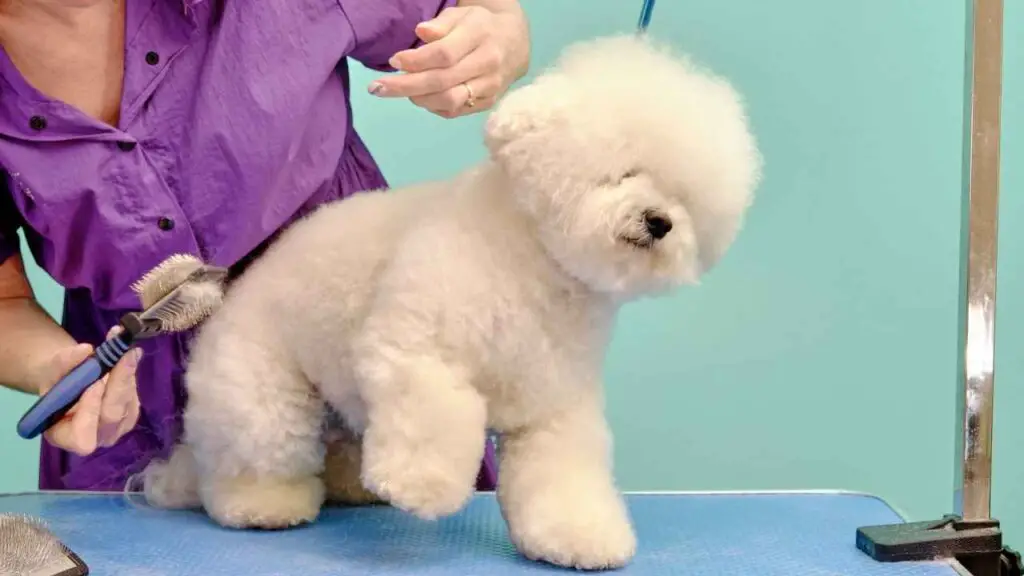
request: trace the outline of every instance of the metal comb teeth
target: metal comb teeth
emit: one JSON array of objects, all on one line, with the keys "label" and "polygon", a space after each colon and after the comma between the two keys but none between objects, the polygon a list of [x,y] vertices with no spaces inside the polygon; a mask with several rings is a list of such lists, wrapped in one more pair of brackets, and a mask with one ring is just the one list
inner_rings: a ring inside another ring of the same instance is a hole
[{"label": "metal comb teeth", "polygon": [[144,310],[136,316],[142,322],[143,330],[136,337],[148,337],[163,332],[176,332],[190,329],[209,316],[222,300],[222,282],[228,277],[226,269],[206,265],[192,255],[178,254],[168,258],[134,284],[133,289],[139,296]]},{"label": "metal comb teeth", "polygon": [[177,331],[189,329],[205,319],[220,304],[222,295],[220,285],[214,281],[204,280],[192,283],[187,282],[173,291],[167,299],[143,313],[141,317],[147,320],[151,319],[159,322],[162,331]]},{"label": "metal comb teeth", "polygon": [[81,576],[87,574],[88,570],[78,557],[55,537],[41,520],[22,515],[4,514],[0,516],[0,574],[14,576],[42,575]]}]

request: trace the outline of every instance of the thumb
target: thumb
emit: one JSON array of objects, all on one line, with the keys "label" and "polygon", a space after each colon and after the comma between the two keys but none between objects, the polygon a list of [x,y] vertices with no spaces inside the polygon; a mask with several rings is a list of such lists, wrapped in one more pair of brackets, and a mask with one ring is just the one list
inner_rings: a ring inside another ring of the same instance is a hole
[{"label": "thumb", "polygon": [[53,356],[46,369],[41,379],[40,386],[40,394],[44,393],[57,383],[60,379],[68,373],[91,354],[93,350],[92,346],[88,344],[78,344],[60,350]]},{"label": "thumb", "polygon": [[438,40],[449,34],[455,27],[466,15],[465,9],[456,7],[443,10],[438,16],[433,19],[420,23],[416,28],[415,33],[420,40],[427,43]]}]

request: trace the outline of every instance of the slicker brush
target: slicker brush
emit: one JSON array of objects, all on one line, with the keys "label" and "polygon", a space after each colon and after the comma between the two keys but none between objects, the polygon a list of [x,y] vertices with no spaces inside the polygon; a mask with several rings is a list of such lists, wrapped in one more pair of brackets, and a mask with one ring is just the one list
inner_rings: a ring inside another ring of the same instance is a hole
[{"label": "slicker brush", "polygon": [[87,565],[72,551],[55,536],[41,520],[23,515],[4,514],[0,516],[0,575],[9,576],[86,576],[90,573]]},{"label": "slicker brush", "polygon": [[40,434],[62,418],[89,386],[103,378],[132,347],[136,341],[164,334],[184,331],[200,324],[221,302],[221,285],[227,277],[227,269],[207,265],[193,256],[174,254],[133,284],[132,289],[138,295],[143,311],[125,314],[119,322],[120,329],[95,349],[94,353],[70,372],[42,396],[22,417],[17,426],[18,434],[26,440]]}]

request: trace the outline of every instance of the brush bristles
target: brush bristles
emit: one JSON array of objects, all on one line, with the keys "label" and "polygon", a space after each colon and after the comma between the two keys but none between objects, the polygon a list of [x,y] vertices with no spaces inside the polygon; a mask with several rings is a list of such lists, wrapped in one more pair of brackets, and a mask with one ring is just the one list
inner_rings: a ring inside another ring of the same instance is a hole
[{"label": "brush bristles", "polygon": [[220,304],[222,300],[222,288],[217,282],[205,281],[181,286],[172,298],[146,315],[161,321],[162,331],[177,332],[192,328],[208,317]]},{"label": "brush bristles", "polygon": [[176,254],[168,258],[137,281],[132,286],[132,290],[138,294],[143,308],[149,308],[183,283],[189,275],[203,267],[203,262],[194,256],[183,254]]},{"label": "brush bristles", "polygon": [[205,264],[198,258],[185,254],[177,254],[168,258],[136,282],[132,288],[139,295],[144,311],[141,318],[148,321],[157,321],[160,332],[179,332],[193,328],[208,317],[220,304],[223,296],[222,275],[210,269],[208,273],[194,274],[205,269]]},{"label": "brush bristles", "polygon": [[61,566],[65,569],[74,564],[67,559],[67,549],[49,530],[44,522],[24,515],[0,515],[0,574],[34,574],[47,567],[51,568]]}]

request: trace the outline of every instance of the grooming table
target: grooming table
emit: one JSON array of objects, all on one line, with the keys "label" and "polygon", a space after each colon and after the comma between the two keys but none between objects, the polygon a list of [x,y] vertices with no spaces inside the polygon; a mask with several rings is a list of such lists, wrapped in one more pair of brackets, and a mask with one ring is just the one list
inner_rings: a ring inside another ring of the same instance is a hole
[{"label": "grooming table", "polygon": [[[435,523],[421,521],[389,507],[328,508],[314,525],[278,532],[238,531],[219,528],[200,512],[165,511],[146,508],[120,494],[35,493],[0,496],[0,511],[38,516],[89,565],[93,576],[350,575],[500,576],[538,573],[575,573],[522,559],[510,543],[493,494],[478,494],[461,514]],[[900,522],[900,516],[883,501],[867,495],[835,492],[785,492],[781,493],[637,493],[627,495],[639,538],[638,556],[622,574],[689,576],[953,576],[959,573],[950,563],[878,564],[855,548],[855,533],[858,526]]]}]

